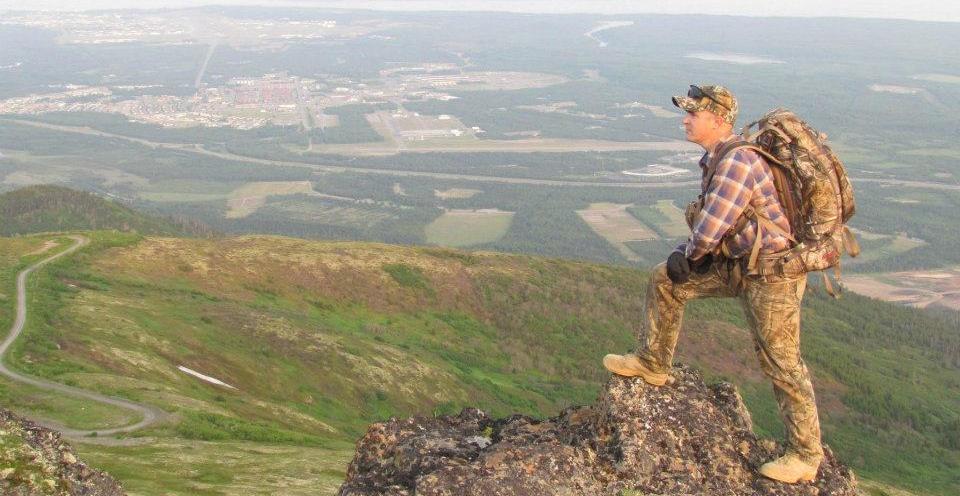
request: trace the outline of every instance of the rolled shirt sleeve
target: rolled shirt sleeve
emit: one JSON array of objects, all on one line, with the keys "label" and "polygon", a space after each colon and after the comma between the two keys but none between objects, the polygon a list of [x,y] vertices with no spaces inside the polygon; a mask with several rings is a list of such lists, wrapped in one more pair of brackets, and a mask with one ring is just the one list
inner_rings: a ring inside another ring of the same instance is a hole
[{"label": "rolled shirt sleeve", "polygon": [[743,150],[737,150],[720,162],[714,175],[706,189],[704,197],[704,206],[697,218],[691,235],[686,244],[680,245],[688,259],[695,260],[700,258],[715,249],[721,241],[724,234],[733,226],[751,199],[754,179],[751,174],[751,165]]}]

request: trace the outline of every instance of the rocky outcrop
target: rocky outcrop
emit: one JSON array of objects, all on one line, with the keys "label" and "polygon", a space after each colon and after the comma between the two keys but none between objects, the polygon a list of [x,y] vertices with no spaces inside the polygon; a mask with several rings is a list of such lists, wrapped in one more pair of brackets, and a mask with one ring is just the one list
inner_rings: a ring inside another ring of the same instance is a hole
[{"label": "rocky outcrop", "polygon": [[674,369],[675,383],[664,387],[651,387],[641,380],[612,377],[594,406],[569,408],[556,417],[541,422],[521,415],[497,420],[476,409],[466,409],[457,416],[434,418],[417,417],[374,424],[357,444],[357,452],[338,495],[522,496],[551,495],[810,495],[851,496],[859,494],[853,473],[826,448],[826,456],[815,482],[795,485],[782,484],[760,476],[755,470],[764,462],[781,455],[784,450],[771,440],[760,441],[753,433],[750,416],[735,388],[729,384],[705,385],[696,371],[682,366]]},{"label": "rocky outcrop", "polygon": [[60,434],[19,417],[4,409],[0,409],[0,494],[7,496],[48,495],[95,496],[120,496],[125,494],[120,484],[107,474],[99,470],[91,468],[77,458],[72,449],[62,441]]}]

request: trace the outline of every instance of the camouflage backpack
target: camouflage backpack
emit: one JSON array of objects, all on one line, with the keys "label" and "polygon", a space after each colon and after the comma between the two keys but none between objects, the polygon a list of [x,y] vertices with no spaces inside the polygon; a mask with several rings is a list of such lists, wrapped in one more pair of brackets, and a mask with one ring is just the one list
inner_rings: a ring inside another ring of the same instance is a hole
[{"label": "camouflage backpack", "polygon": [[[790,238],[794,246],[784,255],[774,259],[764,259],[758,256],[761,236],[758,236],[747,265],[747,272],[755,274],[798,274],[834,268],[838,281],[840,276],[840,255],[845,252],[854,257],[860,253],[858,243],[846,224],[856,211],[852,187],[842,162],[826,143],[826,135],[815,130],[791,111],[780,108],[769,112],[743,129],[741,140],[730,148],[749,148],[763,155],[770,164],[778,197],[791,226],[793,233],[785,233],[761,214],[750,208],[731,231],[737,232],[745,227],[747,218],[756,219],[759,229],[771,229]],[[833,296],[838,296],[824,271],[823,276],[826,289]],[[756,125],[758,130],[751,135],[750,129]]]}]

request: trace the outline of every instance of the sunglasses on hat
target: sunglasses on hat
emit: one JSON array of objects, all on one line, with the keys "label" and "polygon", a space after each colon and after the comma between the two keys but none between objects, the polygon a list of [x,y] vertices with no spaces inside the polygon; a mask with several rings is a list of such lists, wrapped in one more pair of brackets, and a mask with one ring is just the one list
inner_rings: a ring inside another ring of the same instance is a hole
[{"label": "sunglasses on hat", "polygon": [[688,91],[687,96],[691,98],[695,98],[700,99],[704,97],[708,98],[722,107],[728,110],[732,110],[729,106],[725,104],[720,101],[715,97],[709,93],[698,86],[694,85],[690,85],[690,89]]}]

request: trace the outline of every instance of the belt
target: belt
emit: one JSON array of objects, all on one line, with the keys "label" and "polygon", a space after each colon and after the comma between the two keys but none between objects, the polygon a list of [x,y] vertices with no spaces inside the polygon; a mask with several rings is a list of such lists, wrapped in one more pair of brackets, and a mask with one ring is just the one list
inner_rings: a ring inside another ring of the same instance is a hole
[{"label": "belt", "polygon": [[792,256],[791,250],[787,249],[776,253],[760,255],[757,259],[753,271],[748,272],[751,275],[755,275],[765,279],[771,277],[779,277],[790,278],[800,276],[805,272],[803,267],[802,260],[798,257]]}]

